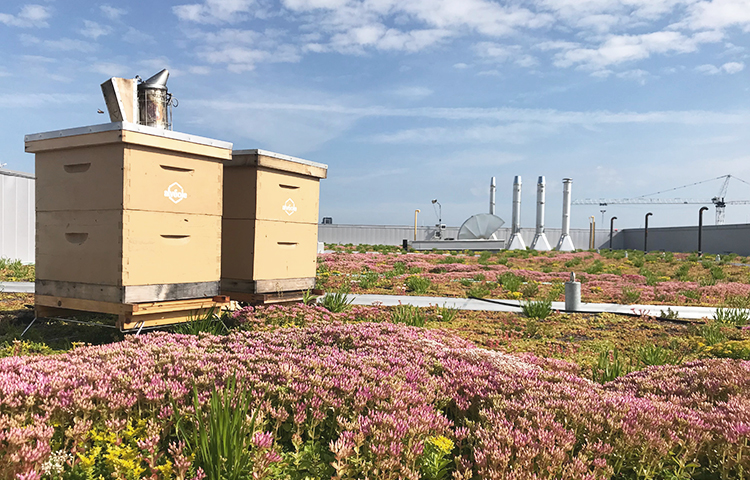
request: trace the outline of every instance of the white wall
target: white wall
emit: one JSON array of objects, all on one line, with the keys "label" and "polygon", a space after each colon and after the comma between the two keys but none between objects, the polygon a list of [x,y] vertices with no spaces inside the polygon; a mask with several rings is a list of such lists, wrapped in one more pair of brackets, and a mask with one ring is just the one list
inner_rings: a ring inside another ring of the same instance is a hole
[{"label": "white wall", "polygon": [[19,259],[26,263],[33,263],[35,255],[35,183],[33,175],[6,170],[0,168],[0,257]]}]

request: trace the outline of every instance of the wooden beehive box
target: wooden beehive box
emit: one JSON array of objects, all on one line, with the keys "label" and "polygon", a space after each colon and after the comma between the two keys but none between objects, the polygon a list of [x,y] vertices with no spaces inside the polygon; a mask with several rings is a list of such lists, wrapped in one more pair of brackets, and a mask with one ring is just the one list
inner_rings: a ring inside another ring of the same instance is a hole
[{"label": "wooden beehive box", "polygon": [[221,292],[239,299],[238,293],[253,294],[278,293],[314,288],[316,270],[319,197],[319,181],[327,176],[327,165],[262,150],[233,151],[232,161],[225,163],[222,235],[222,269]]},{"label": "wooden beehive box", "polygon": [[230,143],[129,123],[112,123],[26,136],[26,151],[36,154],[36,294],[119,303],[133,303],[211,297],[219,294],[223,162],[232,158]]}]

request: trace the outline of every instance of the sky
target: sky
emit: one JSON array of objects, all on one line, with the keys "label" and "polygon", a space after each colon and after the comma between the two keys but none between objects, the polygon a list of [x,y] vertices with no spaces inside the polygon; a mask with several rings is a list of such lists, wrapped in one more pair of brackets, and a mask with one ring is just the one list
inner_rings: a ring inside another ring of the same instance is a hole
[{"label": "sky", "polygon": [[[232,142],[237,149],[261,148],[329,165],[328,178],[321,182],[320,214],[339,224],[412,225],[416,208],[422,225],[437,223],[440,203],[443,223],[457,227],[471,215],[488,211],[490,177],[497,177],[497,215],[510,224],[513,177],[519,174],[523,183],[522,227],[534,228],[537,176],[544,175],[547,183],[547,227],[561,226],[562,178],[573,178],[573,199],[637,197],[730,174],[741,179],[730,181],[726,200],[750,200],[750,165],[750,0],[228,0],[101,3],[63,0],[28,3],[5,0],[0,5],[0,163],[7,169],[33,173],[34,155],[24,153],[23,135],[108,122],[99,85],[112,76],[146,78],[166,67],[170,71],[169,90],[180,102],[174,113],[174,130]],[[649,227],[697,224],[699,205],[573,206],[571,226],[585,228],[593,215],[599,227],[615,215],[617,228],[642,226],[645,213],[653,212]],[[705,199],[715,196],[723,183],[721,178],[656,196]],[[726,223],[750,223],[750,205],[729,205]],[[712,206],[705,224],[714,223]]]}]

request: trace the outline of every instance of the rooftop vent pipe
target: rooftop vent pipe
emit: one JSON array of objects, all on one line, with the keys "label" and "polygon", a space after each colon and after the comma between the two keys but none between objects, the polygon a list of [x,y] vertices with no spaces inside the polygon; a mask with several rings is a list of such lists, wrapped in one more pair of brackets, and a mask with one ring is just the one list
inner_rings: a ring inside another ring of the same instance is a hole
[{"label": "rooftop vent pipe", "polygon": [[571,199],[571,195],[572,179],[566,177],[563,181],[563,203],[562,226],[562,232],[558,243],[555,249],[559,251],[576,251],[570,236],[570,221]]},{"label": "rooftop vent pipe", "polygon": [[510,250],[525,250],[526,246],[520,234],[521,226],[520,220],[521,212],[521,190],[522,182],[520,176],[515,176],[513,187],[513,198],[512,221],[512,230],[510,239],[509,239],[507,248]]},{"label": "rooftop vent pipe", "polygon": [[495,213],[495,204],[496,182],[496,178],[491,176],[490,191],[490,192],[489,214],[494,215]]},{"label": "rooftop vent pipe", "polygon": [[536,229],[535,236],[530,247],[532,250],[545,251],[551,250],[548,240],[545,233],[544,221],[545,211],[545,176],[539,176],[537,186],[537,201],[536,224]]}]

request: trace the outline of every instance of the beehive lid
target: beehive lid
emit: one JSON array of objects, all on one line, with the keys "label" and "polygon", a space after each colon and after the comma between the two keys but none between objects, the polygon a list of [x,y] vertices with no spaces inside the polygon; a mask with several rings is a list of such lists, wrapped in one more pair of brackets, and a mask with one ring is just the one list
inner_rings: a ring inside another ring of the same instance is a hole
[{"label": "beehive lid", "polygon": [[252,166],[261,167],[293,173],[306,175],[322,179],[327,177],[327,165],[303,159],[282,154],[259,149],[250,149],[248,150],[236,150],[232,152],[232,159],[224,163],[225,167],[233,167]]},{"label": "beehive lid", "polygon": [[200,154],[228,160],[231,154],[232,143],[184,133],[127,122],[113,122],[103,124],[31,134],[25,136],[25,150],[31,153],[64,148],[73,148],[96,144],[123,142]]}]

